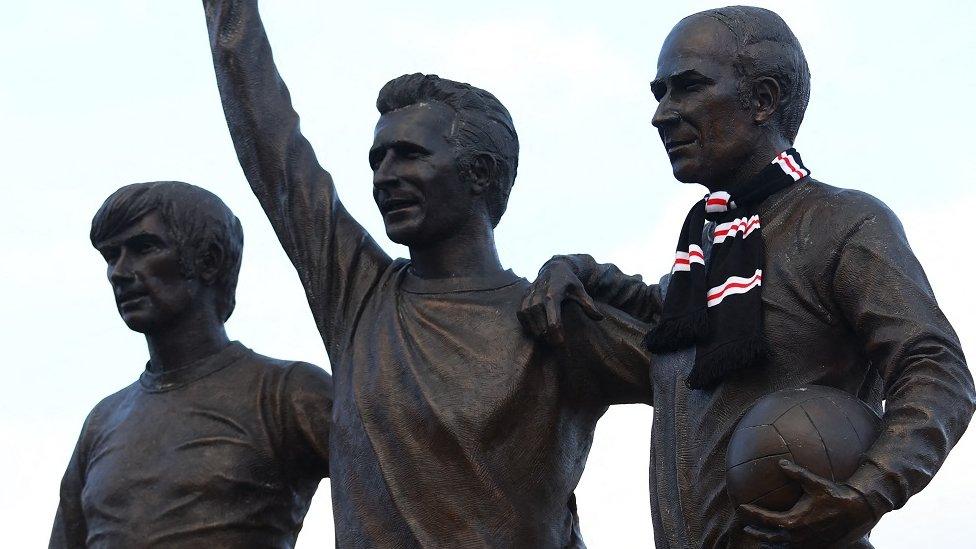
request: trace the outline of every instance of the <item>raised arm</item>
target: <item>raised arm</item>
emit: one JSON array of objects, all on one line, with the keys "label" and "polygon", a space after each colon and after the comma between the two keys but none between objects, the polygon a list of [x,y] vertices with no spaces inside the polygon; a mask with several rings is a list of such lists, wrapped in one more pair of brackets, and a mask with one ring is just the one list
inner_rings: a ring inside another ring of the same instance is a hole
[{"label": "raised arm", "polygon": [[289,93],[275,67],[270,46],[257,9],[257,0],[203,0],[220,96],[233,143],[247,180],[270,220],[283,247],[293,263],[305,288],[315,319],[331,355],[339,343],[343,321],[352,318],[364,297],[391,260],[351,216],[338,200],[331,176],[319,164],[310,144],[301,133],[298,116],[292,107]]}]

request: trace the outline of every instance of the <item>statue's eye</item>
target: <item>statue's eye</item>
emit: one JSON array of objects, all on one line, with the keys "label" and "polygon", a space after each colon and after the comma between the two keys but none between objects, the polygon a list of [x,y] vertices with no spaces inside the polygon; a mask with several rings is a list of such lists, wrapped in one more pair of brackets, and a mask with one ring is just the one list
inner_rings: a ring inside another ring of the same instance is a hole
[{"label": "statue's eye", "polygon": [[137,249],[139,253],[144,254],[150,253],[156,250],[157,248],[155,244],[151,242],[141,242]]},{"label": "statue's eye", "polygon": [[396,155],[403,159],[412,160],[421,158],[430,154],[426,149],[417,145],[410,143],[401,143],[396,146]]},{"label": "statue's eye", "polygon": [[130,249],[137,254],[142,255],[153,253],[161,248],[161,242],[156,238],[150,235],[142,235],[129,242]]}]

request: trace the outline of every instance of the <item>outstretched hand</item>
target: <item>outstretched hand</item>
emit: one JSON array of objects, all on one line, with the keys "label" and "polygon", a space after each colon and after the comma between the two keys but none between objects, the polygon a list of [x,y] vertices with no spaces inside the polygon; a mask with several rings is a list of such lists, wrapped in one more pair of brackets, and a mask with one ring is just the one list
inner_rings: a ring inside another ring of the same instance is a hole
[{"label": "outstretched hand", "polygon": [[551,345],[559,345],[566,341],[562,321],[562,306],[565,301],[572,301],[578,303],[586,315],[595,320],[602,320],[603,316],[587,293],[582,283],[568,264],[557,259],[549,262],[544,266],[523,299],[521,309],[517,314],[518,318],[526,332],[534,337],[542,339]]},{"label": "outstretched hand", "polygon": [[748,524],[745,528],[746,533],[760,540],[776,544],[785,544],[790,547],[816,547],[843,546],[862,537],[870,531],[876,521],[873,511],[862,495],[851,487],[825,479],[786,459],[779,461],[780,468],[786,475],[800,483],[805,493],[792,508],[784,512],[772,511],[748,504],[739,506],[739,512]]}]

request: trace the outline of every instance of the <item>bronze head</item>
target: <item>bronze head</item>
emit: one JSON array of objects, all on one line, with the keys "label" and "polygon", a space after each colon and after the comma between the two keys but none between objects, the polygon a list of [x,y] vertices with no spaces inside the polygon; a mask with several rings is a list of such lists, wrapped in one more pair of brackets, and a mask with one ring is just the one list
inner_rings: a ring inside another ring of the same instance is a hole
[{"label": "bronze head", "polygon": [[701,12],[682,19],[666,38],[659,57],[657,75],[650,87],[659,103],[653,119],[671,161],[675,176],[680,181],[727,187],[748,178],[777,153],[791,146],[798,132],[810,96],[810,74],[800,43],[781,17],[769,10],[745,6],[734,6]]},{"label": "bronze head", "polygon": [[131,184],[121,188],[108,197],[93,218],[90,239],[106,260],[109,278],[120,314],[131,329],[145,333],[164,328],[187,314],[213,314],[221,324],[230,317],[235,305],[235,292],[241,264],[243,234],[240,222],[217,196],[201,188],[183,182],[163,181]]},{"label": "bronze head", "polygon": [[370,153],[370,163],[374,173],[374,197],[383,215],[388,235],[396,242],[409,245],[439,240],[442,236],[465,230],[466,225],[482,217],[492,227],[496,226],[504,213],[517,170],[519,143],[511,116],[506,108],[490,93],[467,84],[440,78],[435,75],[411,74],[391,80],[380,91],[376,106],[381,114]]}]

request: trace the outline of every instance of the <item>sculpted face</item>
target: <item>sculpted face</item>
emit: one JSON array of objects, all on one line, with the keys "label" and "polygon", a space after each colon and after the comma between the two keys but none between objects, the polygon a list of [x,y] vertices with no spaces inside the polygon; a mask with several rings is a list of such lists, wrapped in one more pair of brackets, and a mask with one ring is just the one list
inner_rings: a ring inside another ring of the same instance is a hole
[{"label": "sculpted face", "polygon": [[458,174],[455,148],[449,140],[455,118],[454,110],[447,106],[436,102],[409,106],[382,115],[376,127],[373,145],[369,154],[369,161],[374,174],[373,185],[374,199],[382,215],[389,238],[395,242],[409,246],[422,245],[438,241],[456,234],[472,216],[476,196]]},{"label": "sculpted face", "polygon": [[156,212],[150,212],[136,223],[114,236],[99,243],[96,247],[106,261],[108,278],[112,287],[119,313],[128,327],[135,331],[148,334],[172,325],[193,309],[201,293],[202,285],[198,280],[186,277],[183,273],[179,257],[179,251],[169,237],[165,224]]},{"label": "sculpted face", "polygon": [[651,122],[658,130],[671,163],[675,177],[682,182],[721,186],[733,177],[737,169],[752,153],[760,131],[749,106],[743,106],[738,90],[739,77],[733,64],[736,45],[733,35],[723,24],[709,17],[694,17],[682,21],[673,29],[665,41],[658,60],[657,75],[650,87],[659,104]]}]

